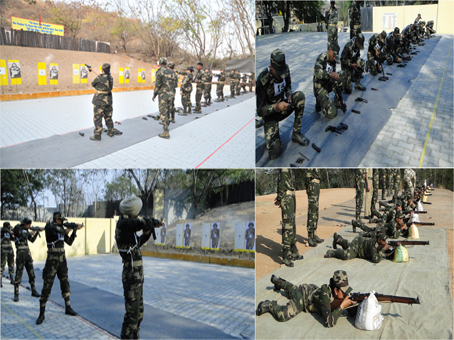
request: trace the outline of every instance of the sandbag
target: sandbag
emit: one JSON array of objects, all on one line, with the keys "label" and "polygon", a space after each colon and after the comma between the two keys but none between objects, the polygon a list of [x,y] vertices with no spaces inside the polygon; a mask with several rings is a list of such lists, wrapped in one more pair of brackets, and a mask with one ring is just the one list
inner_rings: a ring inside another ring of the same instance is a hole
[{"label": "sandbag", "polygon": [[419,231],[416,225],[412,224],[409,229],[408,235],[408,239],[419,239]]},{"label": "sandbag", "polygon": [[417,203],[416,211],[424,211],[422,203],[419,201]]},{"label": "sandbag", "polygon": [[139,214],[143,204],[141,199],[136,196],[132,196],[127,198],[121,201],[119,207],[120,213],[129,217],[137,217]]},{"label": "sandbag", "polygon": [[355,323],[355,327],[362,330],[375,330],[380,329],[384,318],[381,313],[381,306],[375,296],[373,291],[368,298],[363,301],[358,308]]},{"label": "sandbag", "polygon": [[408,255],[408,251],[404,246],[400,245],[395,249],[394,253],[394,257],[393,262],[400,263],[408,262],[409,258]]},{"label": "sandbag", "polygon": [[410,218],[410,222],[414,223],[415,222],[420,222],[419,217],[419,215],[415,213],[413,213]]}]

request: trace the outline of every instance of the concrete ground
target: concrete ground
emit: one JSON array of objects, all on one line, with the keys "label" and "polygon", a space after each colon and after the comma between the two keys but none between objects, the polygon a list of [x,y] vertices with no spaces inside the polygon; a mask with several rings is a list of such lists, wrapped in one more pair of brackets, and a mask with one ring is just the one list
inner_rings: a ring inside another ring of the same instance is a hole
[{"label": "concrete ground", "polygon": [[[116,127],[124,134],[110,138],[103,134],[101,142],[93,142],[88,139],[93,133],[93,118],[92,95],[38,99],[7,102],[1,103],[0,150],[2,168],[69,168],[73,167],[88,168],[98,167],[105,168],[142,167],[155,168],[194,168],[199,167],[222,168],[254,168],[254,150],[253,127],[255,103],[252,92],[206,107],[202,107],[202,114],[193,114],[186,116],[176,116],[176,124],[170,124],[170,140],[161,139],[157,135],[162,132],[162,126],[149,116],[158,116],[158,101],[151,102],[152,91],[116,92],[113,97],[114,104],[113,119]],[[175,101],[176,107],[181,107],[181,96],[177,93]],[[213,101],[216,97],[216,89],[213,85],[212,93]],[[230,95],[229,87],[225,87],[225,97]],[[195,105],[195,89],[192,93],[192,101]],[[29,127],[17,129],[25,123]],[[59,154],[59,157],[48,157],[53,154]]]},{"label": "concrete ground", "polygon": [[[257,38],[257,55],[256,59],[257,75],[269,64],[270,53],[277,48],[281,48],[286,54],[286,60],[292,76],[292,91],[302,91],[305,95],[306,101],[301,132],[321,149],[321,153],[317,153],[312,147],[303,147],[291,142],[291,133],[293,126],[294,114],[280,123],[280,132],[283,145],[281,156],[275,160],[270,160],[266,150],[263,127],[256,129],[256,164],[260,167],[272,167],[289,166],[300,156],[297,152],[302,152],[311,161],[304,161],[303,166],[314,166],[318,167],[331,166],[349,167],[366,166],[453,166],[453,145],[452,141],[453,121],[453,98],[452,94],[453,72],[452,35],[442,35],[425,41],[426,45],[415,47],[418,52],[405,68],[385,65],[384,70],[390,79],[385,82],[378,81],[378,76],[374,77],[366,73],[361,83],[368,89],[364,92],[353,89],[352,95],[342,95],[347,104],[346,116],[339,109],[337,118],[330,120],[322,114],[315,112],[315,98],[313,94],[313,69],[317,56],[326,49],[326,33],[291,32],[283,34],[262,36]],[[323,130],[329,125],[336,126],[342,121],[350,127],[341,136]],[[373,33],[365,33],[365,47],[361,54],[362,59],[367,59],[368,40]],[[349,33],[339,33],[339,44],[342,50],[349,37]],[[368,100],[367,104],[354,101],[358,97]],[[351,109],[359,110],[361,114],[352,114]],[[372,86],[380,91],[371,91]]]}]

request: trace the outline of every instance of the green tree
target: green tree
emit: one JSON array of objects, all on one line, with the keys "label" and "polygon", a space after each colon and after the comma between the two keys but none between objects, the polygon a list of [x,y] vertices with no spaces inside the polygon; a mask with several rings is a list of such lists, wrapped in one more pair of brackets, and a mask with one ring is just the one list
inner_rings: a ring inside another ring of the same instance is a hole
[{"label": "green tree", "polygon": [[124,173],[119,176],[114,178],[112,181],[107,183],[105,192],[104,199],[108,201],[116,201],[121,200],[129,196],[133,195],[139,196],[139,191],[136,186],[131,179],[130,174]]}]

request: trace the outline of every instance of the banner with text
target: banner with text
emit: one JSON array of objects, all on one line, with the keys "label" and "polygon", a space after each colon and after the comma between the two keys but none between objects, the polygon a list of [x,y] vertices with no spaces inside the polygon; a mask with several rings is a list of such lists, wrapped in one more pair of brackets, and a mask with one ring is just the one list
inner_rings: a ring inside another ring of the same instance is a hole
[{"label": "banner with text", "polygon": [[64,26],[60,25],[42,22],[22,18],[18,17],[11,16],[11,28],[16,30],[33,31],[45,34],[64,36]]}]

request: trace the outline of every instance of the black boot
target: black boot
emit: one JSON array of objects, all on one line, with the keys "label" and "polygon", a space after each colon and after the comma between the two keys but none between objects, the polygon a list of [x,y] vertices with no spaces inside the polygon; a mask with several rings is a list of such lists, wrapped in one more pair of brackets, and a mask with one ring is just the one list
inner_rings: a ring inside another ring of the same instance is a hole
[{"label": "black boot", "polygon": [[316,228],[313,232],[313,239],[314,239],[316,243],[323,243],[324,241],[324,239],[319,238],[316,234]]},{"label": "black boot", "polygon": [[292,245],[291,246],[291,254],[293,261],[298,260],[300,260],[304,258],[303,255],[300,255],[298,250],[295,244],[294,244]]},{"label": "black boot", "polygon": [[333,249],[337,249],[337,244],[338,234],[336,233],[334,233],[333,238]]},{"label": "black boot", "polygon": [[294,267],[294,265],[292,261],[291,260],[291,255],[289,250],[284,250],[283,253],[283,263],[288,267]]},{"label": "black boot", "polygon": [[41,296],[36,290],[35,285],[31,285],[31,289],[32,291],[31,296],[35,297],[39,297]]},{"label": "black boot", "polygon": [[19,285],[17,284],[15,284],[14,289],[14,297],[13,301],[16,302],[20,301],[19,300]]},{"label": "black boot", "polygon": [[73,316],[77,316],[78,314],[72,309],[70,305],[66,305],[65,310],[65,314]]},{"label": "black boot", "polygon": [[37,325],[42,324],[43,320],[44,322],[45,316],[45,306],[40,306],[40,313],[38,319],[37,318],[36,323]]},{"label": "black boot", "polygon": [[274,291],[280,291],[280,290],[285,288],[285,284],[287,281],[278,277],[273,274],[270,281],[274,284]]},{"label": "black boot", "polygon": [[[273,302],[268,300],[260,302],[256,310],[256,315],[259,316],[265,313],[266,313],[270,312],[270,308],[273,306]],[[274,303],[275,305],[275,302]]]}]

